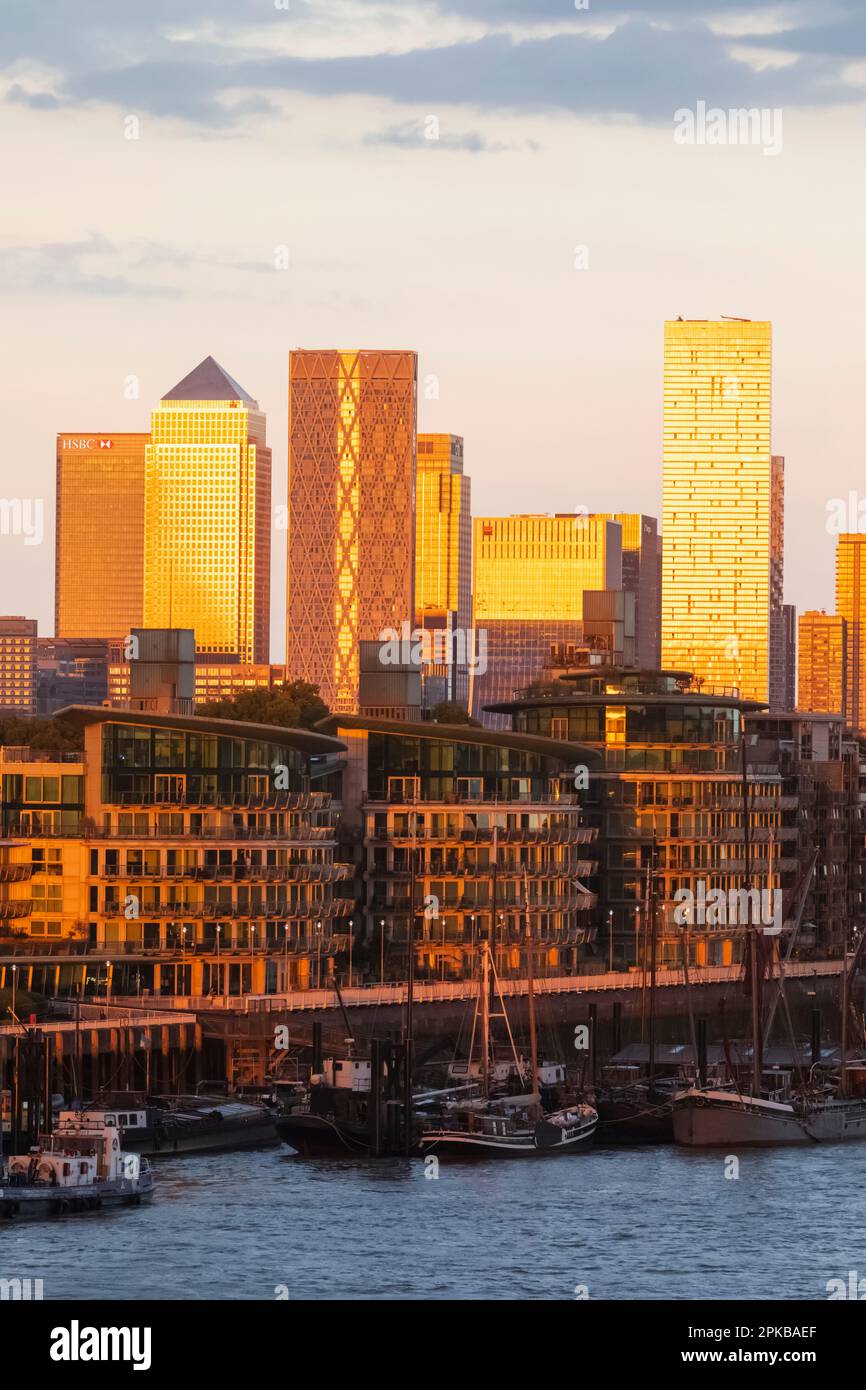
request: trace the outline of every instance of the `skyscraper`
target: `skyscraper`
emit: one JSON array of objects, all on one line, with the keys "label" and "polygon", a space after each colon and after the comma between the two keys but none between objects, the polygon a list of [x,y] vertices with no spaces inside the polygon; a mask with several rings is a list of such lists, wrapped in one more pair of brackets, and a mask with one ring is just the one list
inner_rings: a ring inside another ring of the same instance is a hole
[{"label": "skyscraper", "polygon": [[[743,697],[767,700],[769,692],[770,616],[780,554],[781,522],[774,510],[774,466],[771,461],[771,324],[744,320],[676,321],[665,323],[662,663],[667,668],[689,670],[713,687],[736,687]],[[780,504],[780,474],[775,470],[776,510]]]},{"label": "skyscraper", "polygon": [[149,437],[146,433],[78,432],[58,433],[56,443],[56,517],[55,636],[62,638],[121,639],[143,620],[144,496],[145,454]]},{"label": "skyscraper", "polygon": [[[463,438],[448,434],[419,434],[417,441],[415,581],[415,621],[419,627],[445,630],[446,636],[456,629],[466,634],[471,626],[471,484],[463,469]],[[465,662],[451,664],[444,674],[444,697],[466,703],[468,699],[468,668]]]},{"label": "skyscraper", "polygon": [[660,665],[661,619],[661,600],[658,559],[659,547],[658,521],[655,517],[632,513],[602,514],[622,525],[622,586],[624,591],[634,593],[636,600],[636,644],[635,661],[638,667],[649,670],[657,669]]},{"label": "skyscraper", "polygon": [[813,610],[802,613],[799,620],[797,709],[806,712],[846,713],[847,653],[847,625],[843,617]]},{"label": "skyscraper", "polygon": [[484,643],[486,669],[472,676],[472,713],[491,727],[508,727],[505,716],[484,714],[483,705],[512,698],[514,690],[530,685],[550,661],[552,647],[580,643],[584,640],[584,590],[619,590],[622,586],[622,527],[602,515],[518,515],[505,517],[477,517],[474,521],[473,566],[474,623],[478,641]]},{"label": "skyscraper", "polygon": [[266,443],[266,421],[258,403],[209,356],[165,395],[151,415],[151,439],[146,452],[145,513],[144,627],[195,629],[197,651],[244,662],[267,662],[269,647],[271,496],[271,452]]},{"label": "skyscraper", "polygon": [[843,533],[838,536],[836,563],[836,613],[847,621],[846,720],[850,727],[866,734],[866,643],[863,638],[866,625],[866,533]]},{"label": "skyscraper", "polygon": [[784,601],[784,457],[772,454],[771,460],[770,559],[770,625],[768,687],[768,698],[772,708],[792,709],[793,692],[789,687],[789,648],[792,635],[790,613],[786,618]]},{"label": "skyscraper", "polygon": [[331,709],[349,714],[358,708],[359,642],[380,640],[382,632],[414,621],[415,474],[417,359],[412,351],[296,351],[290,354],[289,413],[289,478],[287,664],[295,678],[316,683]]}]

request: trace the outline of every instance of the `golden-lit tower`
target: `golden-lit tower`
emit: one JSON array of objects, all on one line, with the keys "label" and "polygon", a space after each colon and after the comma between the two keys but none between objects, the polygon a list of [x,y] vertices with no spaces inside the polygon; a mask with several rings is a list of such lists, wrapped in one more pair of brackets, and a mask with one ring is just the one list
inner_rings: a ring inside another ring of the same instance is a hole
[{"label": "golden-lit tower", "polygon": [[295,350],[290,355],[289,410],[289,498],[287,604],[287,664],[294,678],[315,683],[330,709],[349,714],[358,708],[359,642],[379,640],[382,632],[414,621],[414,519],[417,357],[412,351],[341,351]]},{"label": "golden-lit tower", "polygon": [[773,512],[782,505],[781,470],[771,462],[771,324],[744,320],[666,321],[664,345],[664,468],[662,628],[662,666],[690,671],[713,687],[736,687],[743,697],[766,700],[769,692],[771,608],[779,580],[781,517]]},{"label": "golden-lit tower", "polygon": [[800,614],[798,625],[798,676],[797,709],[806,712],[846,713],[847,705],[846,689],[847,679],[847,623],[842,616],[812,610]]},{"label": "golden-lit tower", "polygon": [[[603,515],[560,515],[476,516],[473,523],[473,605],[476,640],[485,644],[484,670],[479,666],[471,681],[472,714],[492,727],[507,728],[508,715],[487,713],[483,706],[511,698],[515,690],[528,687],[541,676],[555,646],[569,647],[585,641],[584,591],[608,591],[612,604],[623,587],[622,525]],[[617,650],[622,661],[621,642],[611,641],[608,656]],[[628,663],[634,662],[633,628]],[[615,621],[610,629],[611,639],[619,629]]]},{"label": "golden-lit tower", "polygon": [[56,515],[55,636],[63,638],[122,639],[143,622],[144,483],[147,434],[79,431],[58,433],[56,443]]},{"label": "golden-lit tower", "polygon": [[[415,622],[420,627],[456,628],[466,634],[472,623],[471,602],[471,482],[464,472],[463,438],[446,433],[424,433],[417,436],[415,572]],[[468,668],[465,663],[455,668],[450,690],[452,697],[465,704],[468,698]]]},{"label": "golden-lit tower", "polygon": [[151,417],[151,441],[147,449],[145,501],[144,627],[195,629],[197,652],[249,662],[267,662],[269,649],[271,494],[271,450],[266,446],[265,419],[256,402],[209,356],[162,398]]},{"label": "golden-lit tower", "polygon": [[847,623],[846,717],[848,725],[866,734],[866,644],[863,637],[866,632],[866,533],[843,533],[838,536],[836,563],[836,611]]}]

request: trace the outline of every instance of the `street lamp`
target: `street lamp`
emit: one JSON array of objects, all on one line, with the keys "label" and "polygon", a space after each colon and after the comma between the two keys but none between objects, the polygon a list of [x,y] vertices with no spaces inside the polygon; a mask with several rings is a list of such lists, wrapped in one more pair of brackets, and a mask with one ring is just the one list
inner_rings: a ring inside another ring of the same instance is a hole
[{"label": "street lamp", "polygon": [[350,919],[348,924],[349,928],[349,981],[348,979],[349,988],[352,988],[353,980],[352,968],[353,948],[354,924],[353,919]]},{"label": "street lamp", "polygon": [[380,918],[380,983],[384,983],[384,942],[385,920]]},{"label": "street lamp", "polygon": [[613,972],[613,911],[611,908],[608,913],[609,947],[609,971]]},{"label": "street lamp", "polygon": [[321,989],[321,955],[322,933],[322,922],[318,921],[316,925],[317,945],[317,988]]},{"label": "street lamp", "polygon": [[112,964],[110,960],[106,960],[106,999],[110,999],[111,983],[111,974]]},{"label": "street lamp", "polygon": [[17,972],[18,969],[17,964],[12,964],[11,968],[12,976],[12,1014],[14,1019],[16,1012],[16,994]]}]

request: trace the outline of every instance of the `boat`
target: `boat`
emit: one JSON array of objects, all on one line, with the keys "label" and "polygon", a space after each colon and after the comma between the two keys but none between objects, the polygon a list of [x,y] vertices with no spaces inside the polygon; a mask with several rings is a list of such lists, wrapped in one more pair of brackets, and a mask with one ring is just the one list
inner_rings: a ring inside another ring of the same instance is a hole
[{"label": "boat", "polygon": [[228,1098],[199,1096],[149,1096],[145,1106],[137,1108],[127,1104],[113,1111],[118,1126],[122,1129],[126,1148],[151,1157],[201,1153],[259,1147],[278,1142],[273,1113],[265,1106]]},{"label": "boat", "polygon": [[33,1219],[86,1213],[112,1208],[139,1206],[151,1200],[154,1192],[154,1176],[146,1158],[121,1148],[121,1133],[114,1117],[103,1111],[63,1110],[51,1134],[26,1154],[9,1156],[0,1184],[0,1219]]},{"label": "boat", "polygon": [[291,1106],[277,1114],[274,1121],[278,1137],[304,1156],[318,1156],[339,1153],[365,1154],[370,1151],[370,1107],[372,1074],[370,1061],[349,1055],[342,1058],[330,1058],[323,1061],[321,1071],[312,1074],[306,1102],[293,1095]]},{"label": "boat", "polygon": [[803,1115],[792,1101],[776,1101],[763,1096],[745,1094],[734,1091],[703,1088],[692,1088],[674,1099],[672,1120],[674,1140],[677,1144],[689,1147],[758,1147],[808,1144],[813,1141],[805,1126]]},{"label": "boat", "polygon": [[632,1144],[673,1142],[673,1105],[676,1096],[685,1088],[678,1083],[654,1078],[636,1081],[628,1085],[604,1087],[597,1092],[594,1104],[599,1116],[598,1138],[606,1143],[627,1143]]},{"label": "boat", "polygon": [[[536,1156],[587,1148],[591,1143],[599,1120],[595,1108],[579,1100],[550,1110],[543,1108],[535,1022],[533,947],[530,937],[527,899],[527,992],[531,1054],[528,1078],[518,1058],[489,942],[482,942],[478,996],[476,1001],[467,1075],[472,1075],[472,1054],[479,1016],[481,1024],[480,1085],[468,1089],[474,1093],[440,1101],[434,1113],[415,1110],[421,1127],[418,1142],[422,1153],[455,1157]],[[491,983],[500,1004],[516,1069],[531,1089],[519,1095],[496,1095],[490,1085],[495,1066],[491,1050],[490,1018]]]}]

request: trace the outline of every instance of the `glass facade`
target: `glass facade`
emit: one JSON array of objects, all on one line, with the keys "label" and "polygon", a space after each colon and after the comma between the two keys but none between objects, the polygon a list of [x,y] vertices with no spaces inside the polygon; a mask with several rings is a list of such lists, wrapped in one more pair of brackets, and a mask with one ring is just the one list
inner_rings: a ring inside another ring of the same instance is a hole
[{"label": "glass facade", "polygon": [[847,711],[847,624],[845,618],[816,611],[808,611],[800,615],[798,629],[798,679],[797,706],[800,711],[838,713],[844,716]]},{"label": "glass facade", "polygon": [[[675,916],[679,890],[688,890],[696,901],[711,890],[739,890],[748,884],[790,887],[798,875],[796,798],[785,797],[777,769],[752,765],[749,776],[752,843],[749,880],[746,876],[741,732],[748,706],[731,699],[707,699],[685,692],[689,677],[675,673],[612,672],[565,679],[542,696],[514,702],[511,713],[515,730],[572,740],[598,750],[603,766],[589,769],[587,790],[582,793],[588,823],[599,828],[599,919],[615,961],[641,961],[645,948],[647,873],[653,867],[659,908],[659,960],[677,964],[685,948],[682,925]],[[730,929],[695,924],[687,949],[694,964],[729,964],[741,954],[743,937]]]},{"label": "glass facade", "polygon": [[866,643],[863,636],[866,631],[866,535],[858,533],[845,533],[838,536],[836,564],[836,613],[846,621],[847,643],[846,695],[846,714],[849,725],[866,735]]},{"label": "glass facade", "polygon": [[664,474],[662,620],[662,665],[685,668],[714,687],[738,692],[745,698],[767,701],[770,675],[770,616],[781,579],[781,469],[771,460],[771,326],[767,321],[675,321],[664,324]]},{"label": "glass facade", "polygon": [[144,501],[147,434],[59,434],[56,443],[56,534],[55,635],[60,638],[88,638],[121,639],[142,623],[144,595]]},{"label": "glass facade", "polygon": [[359,803],[368,961],[374,978],[404,978],[410,920],[415,922],[416,969],[424,978],[463,979],[474,975],[481,941],[490,940],[499,971],[506,976],[525,972],[527,898],[542,974],[575,972],[590,939],[596,898],[588,883],[596,868],[593,844],[597,831],[585,824],[579,798],[572,785],[572,766],[561,745],[527,749],[523,740],[462,728],[451,731],[428,724],[424,733],[403,729],[367,728],[361,715],[348,723],[335,716],[332,727],[349,745],[348,768],[363,768],[363,785],[344,782],[344,799]]},{"label": "glass facade", "polygon": [[380,640],[382,631],[412,621],[414,612],[415,474],[417,357],[414,352],[298,351],[290,353],[289,414],[289,481],[287,663],[296,678],[316,684],[329,708],[350,713],[358,708],[359,642]]},{"label": "glass facade", "polygon": [[209,358],[164,397],[151,416],[151,435],[146,451],[144,529],[144,627],[195,629],[197,651],[210,655],[233,657],[242,662],[261,663],[268,661],[270,610],[271,454],[266,444],[265,419],[257,404]]},{"label": "glass facade", "polygon": [[[417,440],[415,573],[415,621],[418,626],[450,620],[452,626],[467,634],[472,624],[471,585],[471,552],[472,536],[470,479],[463,472],[463,439],[449,434],[419,434]],[[447,670],[444,694],[466,705],[469,697],[468,667],[463,663],[452,673]]]}]

